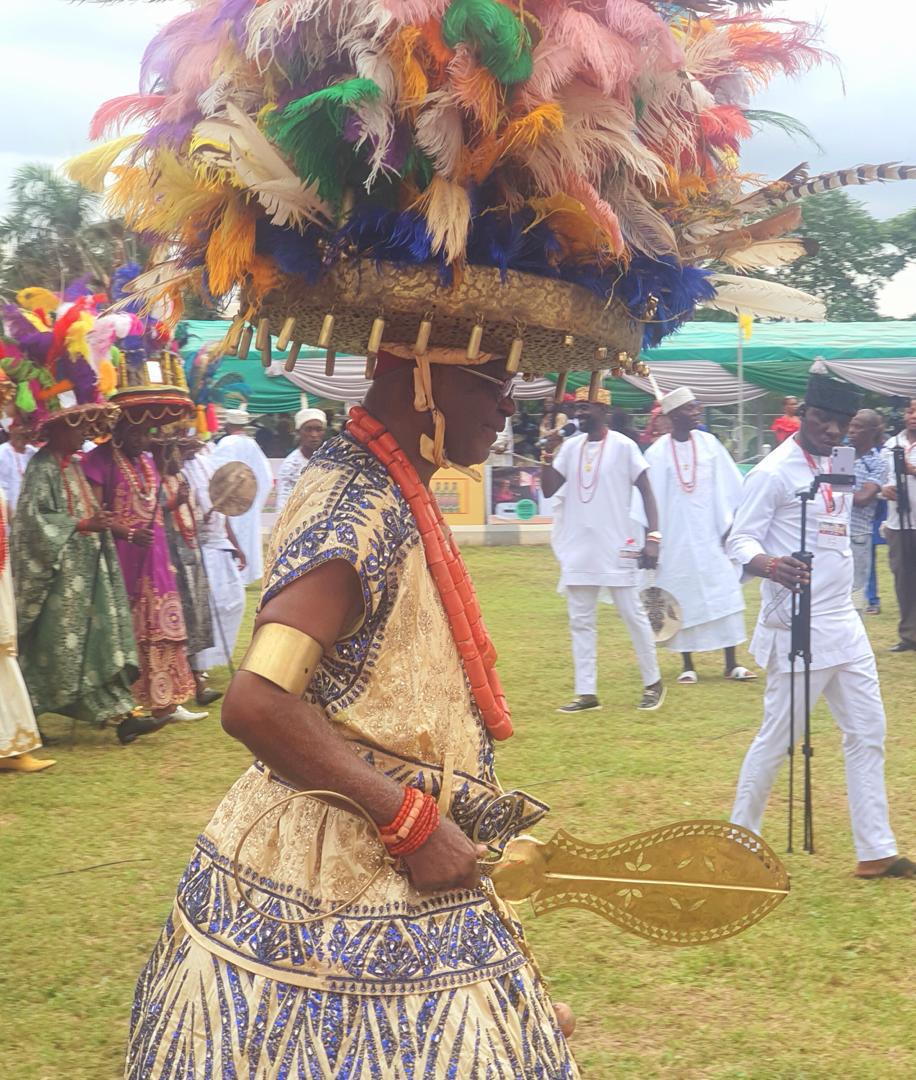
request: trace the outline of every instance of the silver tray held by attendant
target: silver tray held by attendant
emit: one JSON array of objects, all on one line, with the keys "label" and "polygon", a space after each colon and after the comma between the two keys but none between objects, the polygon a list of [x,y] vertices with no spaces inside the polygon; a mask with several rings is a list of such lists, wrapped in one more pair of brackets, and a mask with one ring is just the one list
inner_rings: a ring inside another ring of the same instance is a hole
[{"label": "silver tray held by attendant", "polygon": [[650,585],[640,590],[640,598],[649,620],[656,642],[660,644],[670,640],[681,628],[683,616],[680,606],[673,594],[655,585]]}]

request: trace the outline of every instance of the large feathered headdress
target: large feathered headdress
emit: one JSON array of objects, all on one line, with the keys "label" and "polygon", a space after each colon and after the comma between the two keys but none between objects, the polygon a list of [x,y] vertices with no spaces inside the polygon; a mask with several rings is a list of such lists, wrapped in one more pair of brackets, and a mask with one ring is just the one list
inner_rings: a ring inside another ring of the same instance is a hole
[{"label": "large feathered headdress", "polygon": [[[270,336],[325,347],[374,356],[383,342],[404,344],[418,357],[471,361],[498,353],[526,371],[634,369],[642,343],[655,344],[703,303],[755,311],[754,285],[718,269],[744,271],[782,264],[805,253],[806,243],[791,236],[801,222],[797,200],[811,189],[916,175],[906,167],[866,167],[811,180],[803,169],[766,186],[747,187],[738,159],[739,146],[764,115],[748,108],[749,96],[777,73],[799,74],[821,59],[810,27],[784,19],[766,20],[755,5],[706,0],[675,4],[635,0],[201,0],[157,35],[144,54],[138,93],[107,102],[94,117],[91,134],[97,139],[139,119],[148,123],[144,135],[121,135],[70,163],[70,176],[97,187],[111,173],[108,208],[159,245],[153,265],[131,284],[137,298],[178,301],[189,286],[210,298],[240,291],[241,313],[227,344],[247,350],[253,332],[267,356]],[[799,302],[767,280],[766,312]]]}]

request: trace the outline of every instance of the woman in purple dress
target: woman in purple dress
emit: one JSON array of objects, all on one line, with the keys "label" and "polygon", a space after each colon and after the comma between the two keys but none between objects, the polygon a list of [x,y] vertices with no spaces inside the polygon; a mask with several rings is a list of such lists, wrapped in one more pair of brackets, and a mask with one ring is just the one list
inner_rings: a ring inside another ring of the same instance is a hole
[{"label": "woman in purple dress", "polygon": [[157,720],[200,718],[206,713],[190,714],[180,704],[195,692],[195,682],[186,656],[187,632],[164,529],[160,499],[160,478],[152,456],[148,451],[151,427],[162,421],[150,406],[149,392],[122,399],[116,394],[122,415],[110,442],[88,453],[82,465],[101,505],[114,514],[113,534],[131,607],[141,673],[132,690],[138,703],[148,708]]}]

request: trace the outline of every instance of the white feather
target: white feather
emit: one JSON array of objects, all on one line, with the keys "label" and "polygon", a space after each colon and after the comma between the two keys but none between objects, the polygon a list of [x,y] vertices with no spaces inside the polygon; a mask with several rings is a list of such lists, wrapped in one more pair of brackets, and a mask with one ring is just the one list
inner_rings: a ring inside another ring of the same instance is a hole
[{"label": "white feather", "polygon": [[443,91],[437,91],[427,96],[415,124],[415,138],[417,145],[431,157],[435,165],[436,172],[450,180],[454,179],[461,162],[465,140],[461,111]]},{"label": "white feather", "polygon": [[181,266],[178,259],[170,259],[153,265],[133,279],[125,287],[126,296],[110,306],[105,314],[110,315],[118,313],[127,305],[139,299],[143,301],[147,308],[175,286],[188,286],[200,273],[200,267],[188,269]]},{"label": "white feather", "polygon": [[717,292],[715,299],[705,302],[705,306],[738,314],[749,314],[764,318],[782,318],[794,320],[821,321],[826,318],[826,306],[820,299],[803,291],[773,282],[727,274],[713,274],[710,279]]},{"label": "white feather", "polygon": [[563,192],[565,178],[571,173],[581,175],[598,187],[604,176],[611,168],[624,169],[633,175],[640,177],[647,186],[654,187],[664,182],[665,170],[662,161],[635,137],[635,118],[628,108],[584,83],[575,82],[560,93],[557,102],[564,114],[564,126],[541,139],[525,158],[536,185],[549,194]]},{"label": "white feather", "polygon": [[808,246],[804,240],[793,238],[781,238],[769,240],[758,241],[741,250],[733,250],[718,256],[719,261],[741,271],[747,271],[777,267],[793,262],[809,253]]},{"label": "white feather", "polygon": [[470,199],[464,187],[436,174],[417,203],[426,218],[434,252],[444,251],[449,264],[464,257],[471,217]]},{"label": "white feather", "polygon": [[271,220],[277,225],[300,224],[303,219],[320,224],[331,219],[331,209],[319,198],[316,184],[305,186],[274,147],[247,114],[228,102],[227,114],[234,127],[230,140],[230,152],[233,166],[244,184],[258,199],[271,216]]}]

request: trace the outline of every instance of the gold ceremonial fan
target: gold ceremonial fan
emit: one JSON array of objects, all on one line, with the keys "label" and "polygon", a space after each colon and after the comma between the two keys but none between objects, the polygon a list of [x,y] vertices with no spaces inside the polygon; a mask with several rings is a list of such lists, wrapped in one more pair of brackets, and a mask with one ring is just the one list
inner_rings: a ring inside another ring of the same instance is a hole
[{"label": "gold ceremonial fan", "polygon": [[210,480],[209,489],[211,504],[215,510],[229,517],[237,517],[247,512],[254,503],[257,493],[257,479],[252,469],[243,462],[229,462],[216,470]]},{"label": "gold ceremonial fan", "polygon": [[739,826],[722,821],[698,820],[680,822],[604,845],[586,844],[560,829],[546,844],[526,836],[510,841],[500,861],[489,872],[497,895],[513,904],[529,898],[536,916],[565,907],[580,907],[593,911],[626,930],[663,945],[682,946],[708,943],[740,933],[769,914],[789,893],[789,876],[777,856],[758,836]]},{"label": "gold ceremonial fan", "polygon": [[[758,836],[739,826],[721,821],[699,820],[681,822],[604,845],[586,844],[560,829],[546,844],[524,835],[509,841],[499,861],[482,865],[482,886],[510,904],[529,899],[536,915],[566,907],[581,907],[596,912],[623,929],[660,944],[683,946],[713,942],[742,932],[769,914],[789,893],[789,876],[777,856]],[[358,901],[386,867],[396,862],[388,855],[355,893],[330,910],[298,918],[285,918],[267,909],[255,908],[241,879],[242,851],[255,827],[268,815],[301,798],[314,798],[361,815],[377,834],[378,828],[370,814],[357,801],[327,790],[298,791],[265,808],[247,827],[238,843],[231,866],[237,892],[246,903],[266,917],[284,925],[305,925],[345,910]]]}]

